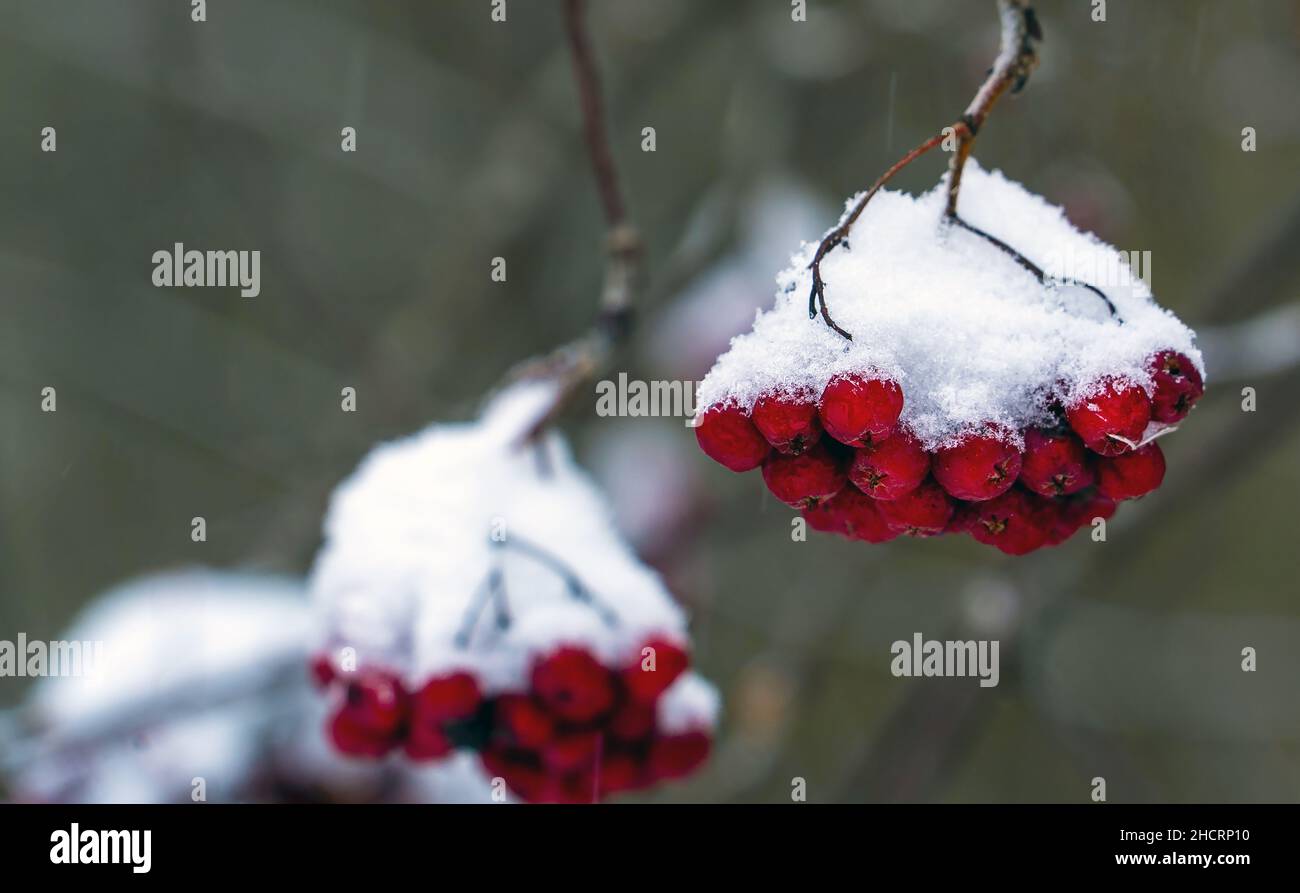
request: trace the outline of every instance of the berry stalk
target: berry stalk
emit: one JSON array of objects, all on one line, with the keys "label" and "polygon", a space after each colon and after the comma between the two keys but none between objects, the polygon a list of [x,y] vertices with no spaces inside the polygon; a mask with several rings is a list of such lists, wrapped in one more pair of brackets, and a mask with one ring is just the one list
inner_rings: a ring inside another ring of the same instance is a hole
[{"label": "berry stalk", "polygon": [[823,237],[811,262],[812,282],[809,299],[809,319],[815,318],[819,310],[825,324],[850,342],[853,336],[833,321],[827,306],[820,266],[825,256],[840,245],[847,245],[847,234],[871,199],[893,176],[913,161],[951,137],[957,140],[951,163],[945,219],[955,218],[962,171],[973,147],[975,136],[998,99],[1009,90],[1014,93],[1021,90],[1038,61],[1033,41],[1042,39],[1042,33],[1032,9],[1025,0],[997,0],[1002,26],[1000,49],[988,76],[960,118],[910,151],[881,175],[837,226]]}]

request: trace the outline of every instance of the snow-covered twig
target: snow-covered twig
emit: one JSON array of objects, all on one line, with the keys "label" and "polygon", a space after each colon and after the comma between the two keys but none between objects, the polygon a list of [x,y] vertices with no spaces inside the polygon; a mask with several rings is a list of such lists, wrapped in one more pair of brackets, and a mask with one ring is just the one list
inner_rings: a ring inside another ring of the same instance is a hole
[{"label": "snow-covered twig", "polygon": [[0,772],[9,777],[36,760],[53,760],[132,738],[144,730],[227,705],[242,703],[302,685],[307,654],[305,648],[277,655],[267,655],[238,672],[208,679],[198,689],[176,686],[139,694],[112,711],[106,711],[67,730],[48,730],[30,706],[19,707],[0,713],[0,739],[5,744],[0,750]]},{"label": "snow-covered twig", "polygon": [[823,237],[811,262],[812,282],[809,298],[809,318],[815,318],[819,310],[826,325],[849,341],[853,336],[834,322],[827,307],[820,265],[826,255],[841,244],[847,244],[848,233],[874,195],[897,173],[917,158],[951,138],[957,141],[950,168],[945,218],[954,220],[962,173],[979,129],[1000,97],[1008,91],[1019,92],[1038,61],[1033,41],[1041,39],[1042,35],[1035,15],[1027,0],[997,0],[1002,26],[1000,49],[988,76],[961,117],[910,151],[881,175],[834,228]]}]

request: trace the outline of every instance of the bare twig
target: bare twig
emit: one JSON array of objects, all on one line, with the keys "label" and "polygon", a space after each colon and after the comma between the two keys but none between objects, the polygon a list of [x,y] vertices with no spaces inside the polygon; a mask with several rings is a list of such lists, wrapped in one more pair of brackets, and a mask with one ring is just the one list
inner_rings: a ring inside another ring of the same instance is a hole
[{"label": "bare twig", "polygon": [[536,362],[525,364],[512,378],[539,376],[555,380],[558,385],[555,403],[525,433],[522,442],[535,442],[581,386],[607,361],[609,354],[630,334],[634,293],[639,284],[643,245],[638,231],[629,219],[608,140],[598,72],[584,23],[584,0],[564,0],[564,17],[583,120],[583,133],[607,224],[606,245],[607,261],[597,320],[593,331]]},{"label": "bare twig", "polygon": [[[958,216],[954,215],[950,219],[952,223],[986,240],[1013,258],[1017,263],[1036,277],[1040,284],[1046,284],[1046,274],[1041,268],[1004,241],[970,224]],[[1091,291],[1104,301],[1111,316],[1122,321],[1115,306],[1101,290],[1093,285],[1070,278],[1056,280],[1064,284],[1078,286]]]},{"label": "bare twig", "polygon": [[[914,160],[940,144],[946,136],[941,131],[910,151],[884,173],[877,180],[836,227],[824,236],[810,265],[814,279],[809,300],[809,318],[815,318],[819,309],[824,320],[829,327],[848,340],[852,340],[852,335],[837,325],[832,319],[827,308],[824,293],[824,283],[821,277],[820,264],[825,255],[841,244],[847,245],[847,234],[871,198],[897,173]],[[960,121],[958,127],[966,127]]]},{"label": "bare twig", "polygon": [[858,201],[837,227],[824,236],[810,264],[813,279],[809,300],[809,318],[815,318],[819,310],[827,326],[850,341],[853,336],[834,322],[827,307],[820,265],[826,255],[840,244],[847,245],[847,234],[873,196],[897,173],[917,158],[949,139],[957,140],[950,168],[945,219],[955,219],[961,175],[979,129],[1000,97],[1008,91],[1018,92],[1037,63],[1034,41],[1042,38],[1038,22],[1027,0],[997,0],[1002,26],[1000,49],[988,76],[963,114],[958,120],[910,151],[886,171]]},{"label": "bare twig", "polygon": [[979,130],[995,104],[1008,90],[1015,93],[1021,90],[1038,61],[1034,42],[1042,39],[1042,33],[1033,10],[1026,0],[997,0],[1002,29],[999,53],[988,76],[961,118],[965,126],[956,136],[958,143],[949,167],[948,198],[945,216],[951,218],[956,216],[961,176]]}]

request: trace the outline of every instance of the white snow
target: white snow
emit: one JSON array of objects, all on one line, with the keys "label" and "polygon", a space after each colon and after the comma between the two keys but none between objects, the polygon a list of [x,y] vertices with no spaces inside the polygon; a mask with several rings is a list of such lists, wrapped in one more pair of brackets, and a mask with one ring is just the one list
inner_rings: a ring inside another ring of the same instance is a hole
[{"label": "white snow", "polygon": [[[1181,351],[1205,371],[1192,331],[1155,302],[1145,283],[1136,277],[1096,279],[1108,270],[1123,269],[1121,252],[1071,225],[1062,211],[996,171],[986,173],[972,158],[964,173],[959,213],[967,222],[1007,243],[1046,272],[1050,284],[1042,284],[1010,256],[977,235],[943,223],[944,183],[919,197],[883,190],[873,198],[849,233],[849,248],[839,246],[821,264],[828,308],[836,322],[854,336],[850,343],[807,313],[815,242],[805,243],[777,279],[780,289],[772,309],[758,313],[752,331],[735,338],[699,387],[699,408],[733,400],[748,408],[763,392],[819,392],[835,373],[875,370],[898,379],[906,396],[901,420],[931,449],[989,421],[1014,431],[1043,420],[1049,391],[1067,399],[1086,391],[1107,374],[1127,378],[1149,389],[1146,359],[1163,348]],[[1117,309],[1123,324],[1110,316],[1102,300],[1084,288],[1050,285],[1051,278],[1077,278],[1100,287]]]},{"label": "white snow", "polygon": [[[331,648],[353,647],[361,664],[372,661],[404,673],[414,686],[430,675],[463,667],[475,673],[488,692],[525,690],[532,658],[562,644],[582,644],[609,666],[632,666],[647,638],[658,634],[686,644],[685,617],[656,574],[642,564],[618,536],[607,504],[557,434],[547,434],[538,447],[520,446],[520,437],[550,396],[540,385],[521,384],[497,394],[477,422],[435,425],[417,434],[376,448],[335,492],[325,521],[325,541],[312,575],[311,589],[329,624]],[[509,624],[503,631],[494,626],[494,605],[483,608],[468,648],[456,642],[467,611],[495,567],[503,576]],[[564,574],[511,544],[535,547],[560,562],[616,616],[608,623],[596,609],[571,597]],[[698,713],[695,698],[682,702]]]},{"label": "white snow", "polygon": [[246,673],[260,662],[306,657],[312,626],[299,580],[254,574],[224,573],[201,569],[187,569],[139,578],[103,593],[61,635],[63,641],[103,642],[103,664],[87,675],[43,678],[31,695],[44,720],[58,726],[99,720],[102,715],[116,713],[139,699],[201,689],[205,683]]},{"label": "white snow", "polygon": [[[301,579],[197,569],[157,574],[129,581],[99,596],[61,636],[64,641],[103,641],[107,661],[93,677],[42,677],[34,687],[24,708],[45,733],[30,743],[32,755],[12,779],[18,798],[57,802],[104,803],[190,802],[193,778],[204,778],[208,802],[225,802],[268,793],[258,788],[261,774],[274,769],[283,779],[345,799],[421,802],[491,802],[492,788],[477,759],[468,752],[434,765],[373,763],[351,760],[335,752],[322,733],[329,705],[308,683],[307,656],[318,635]],[[88,723],[112,722],[176,691],[194,701],[182,710],[159,713],[129,738],[95,739],[70,751],[53,751],[47,746],[70,735],[85,736]],[[286,662],[302,670],[272,688],[253,684],[240,695],[238,679],[255,679],[259,669],[273,673]],[[207,703],[209,695],[229,689],[234,696]]]}]

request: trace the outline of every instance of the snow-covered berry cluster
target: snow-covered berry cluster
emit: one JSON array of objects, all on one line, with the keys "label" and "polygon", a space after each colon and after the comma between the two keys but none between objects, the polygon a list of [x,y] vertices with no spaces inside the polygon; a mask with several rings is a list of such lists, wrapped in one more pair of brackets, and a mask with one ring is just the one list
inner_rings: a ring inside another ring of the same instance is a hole
[{"label": "snow-covered berry cluster", "polygon": [[[1161,485],[1166,464],[1155,438],[1174,429],[1203,393],[1202,369],[1191,331],[1155,304],[1141,282],[1130,279],[1103,292],[1042,282],[988,242],[938,220],[942,188],[917,199],[883,192],[853,227],[849,245],[823,262],[827,297],[842,325],[857,333],[851,342],[803,314],[800,297],[807,293],[809,245],[780,280],[786,287],[775,308],[759,316],[752,333],[736,338],[701,386],[696,435],[703,452],[734,472],[759,469],[771,494],[802,512],[812,528],[878,544],[907,533],[918,537],[958,532],[1017,556],[1062,541],[1097,517],[1110,518],[1117,502],[1142,496]],[[996,226],[1044,258],[1072,257],[1095,269],[1115,269],[1115,250],[1073,229],[1060,213],[1018,186],[971,165],[964,196],[981,225]],[[1065,281],[1073,271],[1059,262],[1052,281]]]},{"label": "snow-covered berry cluster", "polygon": [[716,718],[717,695],[690,667],[685,617],[654,574],[638,561],[614,532],[608,509],[555,434],[522,446],[519,438],[554,398],[546,385],[526,383],[499,395],[477,423],[439,426],[396,444],[381,446],[336,493],[326,523],[326,541],[312,579],[313,593],[327,615],[327,638],[312,668],[332,703],[327,733],[339,752],[372,759],[397,754],[421,763],[468,751],[476,754],[488,776],[499,777],[517,798],[532,802],[585,802],[690,774],[707,758]]},{"label": "snow-covered berry cluster", "polygon": [[378,758],[398,749],[413,761],[439,760],[462,748],[477,751],[487,775],[502,778],[514,794],[528,802],[591,802],[609,794],[645,788],[659,781],[688,775],[708,757],[711,735],[701,727],[676,732],[660,723],[657,710],[663,695],[689,665],[688,654],[672,641],[649,641],[636,659],[620,667],[608,667],[584,647],[561,646],[534,660],[523,690],[486,693],[472,672],[458,671],[432,677],[417,689],[408,690],[399,674],[371,667],[352,674],[342,673],[328,654],[319,655],[314,663],[317,679],[333,692],[334,706],[329,722],[330,739],[341,753]]}]

